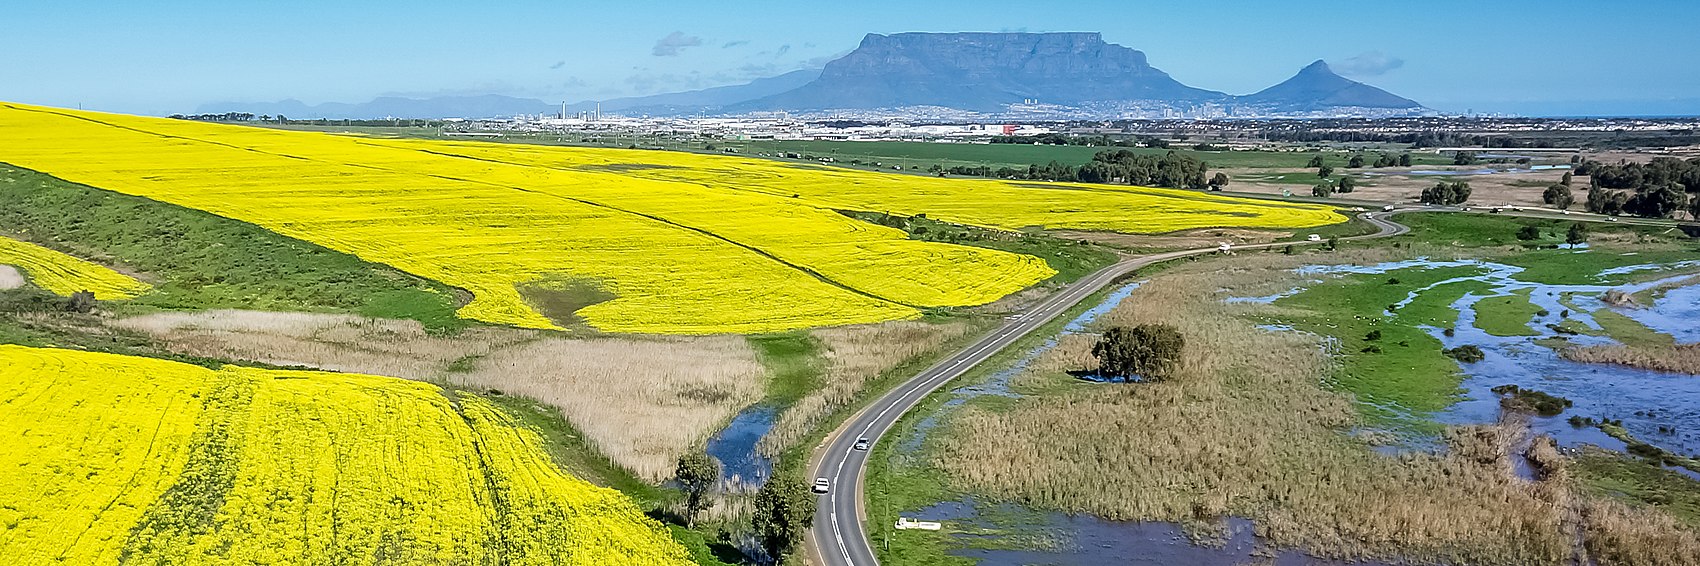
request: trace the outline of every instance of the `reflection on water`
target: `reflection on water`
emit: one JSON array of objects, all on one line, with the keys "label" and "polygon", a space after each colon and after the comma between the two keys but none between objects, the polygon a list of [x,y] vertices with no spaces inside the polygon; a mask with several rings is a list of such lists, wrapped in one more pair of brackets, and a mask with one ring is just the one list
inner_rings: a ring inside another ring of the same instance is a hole
[{"label": "reflection on water", "polygon": [[756,444],[775,425],[778,409],[767,405],[757,405],[748,408],[736,415],[727,427],[710,439],[706,447],[707,454],[720,462],[722,467],[721,482],[728,487],[758,488],[772,473],[772,460],[756,452]]}]

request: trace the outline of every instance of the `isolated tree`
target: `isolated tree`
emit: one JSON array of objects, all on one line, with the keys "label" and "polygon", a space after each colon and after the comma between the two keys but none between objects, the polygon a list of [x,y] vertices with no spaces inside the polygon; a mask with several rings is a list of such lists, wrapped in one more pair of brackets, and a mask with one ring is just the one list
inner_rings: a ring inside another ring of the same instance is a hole
[{"label": "isolated tree", "polygon": [[1319,198],[1327,198],[1332,196],[1334,192],[1334,186],[1330,183],[1326,181],[1313,186],[1312,195]]},{"label": "isolated tree", "polygon": [[1570,172],[1565,172],[1562,177],[1560,183],[1568,188],[1572,184],[1573,178],[1573,174]]},{"label": "isolated tree", "polygon": [[1530,225],[1525,225],[1520,229],[1516,235],[1517,239],[1523,241],[1532,241],[1540,238],[1540,231],[1536,226]]},{"label": "isolated tree", "polygon": [[1230,178],[1224,173],[1218,172],[1210,179],[1209,186],[1214,190],[1221,190],[1229,184]]},{"label": "isolated tree", "polygon": [[1364,166],[1364,157],[1360,154],[1355,154],[1350,157],[1347,166],[1349,168],[1360,168]]},{"label": "isolated tree", "polygon": [[1319,155],[1314,155],[1309,161],[1306,166],[1308,168],[1321,168],[1324,164],[1324,160],[1323,156]]},{"label": "isolated tree", "polygon": [[1474,152],[1460,151],[1454,154],[1453,165],[1470,165],[1476,163],[1477,159]]},{"label": "isolated tree", "polygon": [[1409,153],[1405,153],[1400,156],[1398,160],[1398,165],[1402,167],[1409,167],[1413,164],[1411,155]]},{"label": "isolated tree", "polygon": [[1349,176],[1340,178],[1336,190],[1339,193],[1350,193],[1355,190],[1356,182],[1354,178]]},{"label": "isolated tree", "polygon": [[1547,204],[1562,210],[1566,210],[1573,204],[1574,200],[1570,188],[1567,184],[1555,184],[1548,187],[1543,193],[1543,201]]},{"label": "isolated tree", "polygon": [[1329,165],[1322,165],[1318,170],[1318,174],[1319,178],[1326,178],[1332,175],[1335,171],[1333,167]]},{"label": "isolated tree", "polygon": [[720,463],[705,453],[692,451],[682,455],[678,463],[675,476],[686,495],[686,520],[691,527],[701,512],[707,509],[710,501],[709,496],[719,480],[721,472]]},{"label": "isolated tree", "polygon": [[1567,232],[1566,241],[1569,245],[1573,246],[1584,243],[1588,240],[1588,235],[1587,230],[1583,223],[1572,223],[1572,225]]},{"label": "isolated tree", "polygon": [[1149,381],[1160,381],[1169,377],[1178,364],[1184,347],[1184,339],[1178,329],[1168,324],[1141,324],[1132,328],[1114,327],[1105,332],[1092,349],[1092,354],[1100,361],[1100,371],[1104,376],[1130,379],[1137,376]]},{"label": "isolated tree", "polygon": [[763,548],[774,563],[782,562],[784,557],[793,551],[812,525],[815,513],[816,500],[809,488],[799,482],[782,478],[772,478],[759,489],[755,496],[752,520],[756,534]]}]

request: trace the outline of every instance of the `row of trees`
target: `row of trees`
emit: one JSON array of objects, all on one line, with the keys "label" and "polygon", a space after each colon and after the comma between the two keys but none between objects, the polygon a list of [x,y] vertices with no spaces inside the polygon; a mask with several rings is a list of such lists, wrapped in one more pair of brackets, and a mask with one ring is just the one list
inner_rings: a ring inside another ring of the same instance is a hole
[{"label": "row of trees", "polygon": [[1208,188],[1220,190],[1228,184],[1229,178],[1222,172],[1208,177],[1207,162],[1172,151],[1162,155],[1143,154],[1124,149],[1099,151],[1089,162],[1078,167],[1055,161],[1042,165],[1030,165],[1025,169],[1006,167],[994,169],[987,166],[955,166],[947,168],[936,166],[932,169],[934,173],[998,178],[1002,179],[1068,182],[1111,183],[1203,190]]},{"label": "row of trees", "polygon": [[[1394,166],[1407,167],[1411,166],[1413,161],[1410,153],[1395,155],[1384,153],[1378,153],[1375,160],[1371,161],[1361,152],[1348,157],[1346,168],[1362,168],[1367,165],[1373,168],[1393,167]],[[1306,166],[1310,168],[1319,168],[1327,167],[1322,155],[1314,155]]]},{"label": "row of trees", "polygon": [[1440,181],[1435,186],[1422,190],[1420,201],[1426,204],[1449,206],[1461,204],[1467,201],[1471,194],[1471,186],[1466,182],[1461,181],[1453,182]]},{"label": "row of trees", "polygon": [[1614,215],[1631,215],[1648,218],[1670,218],[1685,212],[1693,218],[1700,219],[1700,158],[1685,160],[1667,157],[1658,157],[1645,164],[1625,162],[1605,164],[1590,160],[1577,165],[1575,174],[1590,176],[1590,188],[1585,201],[1586,211]]}]

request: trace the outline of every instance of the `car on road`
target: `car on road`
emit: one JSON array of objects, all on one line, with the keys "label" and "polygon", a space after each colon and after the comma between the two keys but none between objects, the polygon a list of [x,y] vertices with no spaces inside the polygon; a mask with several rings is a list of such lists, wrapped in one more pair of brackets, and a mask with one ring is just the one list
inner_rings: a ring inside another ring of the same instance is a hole
[{"label": "car on road", "polygon": [[827,478],[822,477],[816,479],[813,485],[812,489],[815,493],[819,493],[823,494],[829,492],[829,482]]},{"label": "car on road", "polygon": [[854,444],[853,449],[857,450],[864,451],[868,450],[870,445],[870,441],[866,438],[858,438]]}]

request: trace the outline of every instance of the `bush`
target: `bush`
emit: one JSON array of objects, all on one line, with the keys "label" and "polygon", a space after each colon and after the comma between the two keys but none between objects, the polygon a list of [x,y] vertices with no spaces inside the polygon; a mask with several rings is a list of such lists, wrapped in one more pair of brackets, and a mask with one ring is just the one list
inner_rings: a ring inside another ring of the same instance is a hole
[{"label": "bush", "polygon": [[1160,381],[1167,378],[1177,366],[1184,347],[1184,339],[1177,328],[1165,324],[1142,324],[1132,328],[1116,327],[1109,329],[1092,348],[1092,354],[1100,360],[1100,372],[1106,376],[1127,379],[1138,377],[1148,381]]},{"label": "bush", "polygon": [[1443,350],[1443,354],[1464,363],[1474,363],[1479,362],[1485,359],[1485,353],[1478,347],[1474,345],[1466,345],[1455,348]]}]

